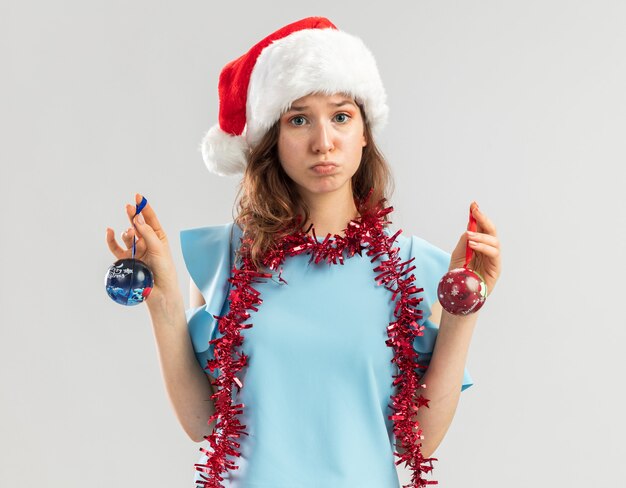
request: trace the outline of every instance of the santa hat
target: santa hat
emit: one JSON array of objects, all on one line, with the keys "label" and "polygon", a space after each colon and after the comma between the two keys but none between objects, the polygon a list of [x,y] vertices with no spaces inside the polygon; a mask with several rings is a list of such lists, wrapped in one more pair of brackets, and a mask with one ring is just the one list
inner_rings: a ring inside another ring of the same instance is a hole
[{"label": "santa hat", "polygon": [[245,169],[249,152],[295,100],[315,92],[330,94],[342,92],[350,95],[363,106],[365,117],[374,136],[386,124],[388,111],[385,92],[373,55],[359,38],[339,30],[328,19],[321,17],[309,17],[285,26],[265,38],[255,45],[245,54],[226,65],[219,76],[219,123],[210,128],[202,140],[201,146],[204,162],[209,170],[223,176],[241,174]]}]

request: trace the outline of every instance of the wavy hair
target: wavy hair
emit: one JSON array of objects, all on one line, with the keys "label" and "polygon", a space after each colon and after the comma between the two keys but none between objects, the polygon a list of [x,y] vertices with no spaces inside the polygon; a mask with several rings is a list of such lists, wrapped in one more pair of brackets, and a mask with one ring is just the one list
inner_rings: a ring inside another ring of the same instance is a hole
[{"label": "wavy hair", "polygon": [[[258,271],[262,269],[262,258],[282,237],[300,231],[310,217],[309,209],[299,193],[293,181],[283,169],[278,157],[278,140],[281,121],[277,121],[267,132],[259,143],[251,150],[245,171],[240,183],[235,203],[238,208],[238,215],[234,218],[235,222],[243,231],[244,243],[238,251],[238,256],[245,254],[250,258]],[[385,158],[374,142],[370,128],[361,104],[357,103],[363,119],[365,135],[367,143],[363,150],[360,164],[352,179],[353,197],[359,213],[362,217],[383,200],[387,200],[394,191],[394,184],[392,172]],[[296,209],[302,209],[304,215],[296,214]]]}]

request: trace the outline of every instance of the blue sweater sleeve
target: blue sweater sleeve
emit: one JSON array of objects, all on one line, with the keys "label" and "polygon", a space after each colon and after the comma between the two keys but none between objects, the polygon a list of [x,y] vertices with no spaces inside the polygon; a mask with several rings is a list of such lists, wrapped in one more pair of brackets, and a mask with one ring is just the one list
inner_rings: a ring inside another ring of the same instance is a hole
[{"label": "blue sweater sleeve", "polygon": [[[418,307],[422,310],[423,318],[417,322],[425,327],[422,336],[415,337],[414,346],[419,355],[419,363],[428,365],[432,356],[438,332],[438,326],[429,320],[432,305],[437,299],[437,290],[440,279],[447,273],[450,261],[450,254],[423,239],[416,236],[411,236],[409,257],[416,258],[411,264],[417,266],[413,272],[416,278],[414,282],[418,287],[424,288],[422,301]],[[462,383],[462,391],[472,386],[473,380],[465,367]]]},{"label": "blue sweater sleeve", "polygon": [[214,359],[213,352],[213,346],[210,341],[220,336],[215,317],[223,315],[228,304],[227,300],[230,287],[229,278],[234,259],[234,251],[240,236],[239,227],[230,222],[222,225],[203,227],[181,230],[180,235],[181,248],[185,264],[191,278],[201,293],[206,303],[199,307],[192,307],[186,310],[188,328],[197,360],[207,373],[216,378],[219,374],[219,370],[210,371],[207,366],[207,360]]}]

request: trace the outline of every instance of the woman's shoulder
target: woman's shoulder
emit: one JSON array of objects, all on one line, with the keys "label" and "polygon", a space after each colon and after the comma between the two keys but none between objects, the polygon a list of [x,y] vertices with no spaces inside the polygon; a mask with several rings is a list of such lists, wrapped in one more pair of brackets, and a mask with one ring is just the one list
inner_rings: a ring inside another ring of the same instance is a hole
[{"label": "woman's shoulder", "polygon": [[242,232],[241,228],[235,222],[231,221],[226,223],[182,229],[180,231],[180,235],[181,239],[202,240],[221,240],[232,237],[241,236]]},{"label": "woman's shoulder", "polygon": [[[400,233],[396,238],[394,242],[394,246],[399,247],[398,255],[403,262],[411,260],[409,266],[414,268],[414,272],[419,281],[429,285],[429,293],[434,293],[433,287],[440,279],[448,270],[450,263],[450,253],[442,249],[423,237],[408,233]],[[434,300],[435,296],[429,297]]]},{"label": "woman's shoulder", "polygon": [[395,236],[394,244],[399,247],[402,252],[414,255],[418,255],[431,254],[450,257],[450,254],[433,243],[428,239],[424,237],[399,230],[384,229],[388,236]]},{"label": "woman's shoulder", "polygon": [[241,230],[239,226],[233,222],[228,223],[183,229],[179,232],[181,249],[184,261],[190,275],[198,288],[206,294],[209,289],[223,283],[233,265],[235,252],[240,242]]}]

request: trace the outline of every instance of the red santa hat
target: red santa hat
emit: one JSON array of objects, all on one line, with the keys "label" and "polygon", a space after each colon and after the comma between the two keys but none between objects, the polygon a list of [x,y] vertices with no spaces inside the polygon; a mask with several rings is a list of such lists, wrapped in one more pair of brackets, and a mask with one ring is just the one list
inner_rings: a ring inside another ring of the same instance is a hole
[{"label": "red santa hat", "polygon": [[386,123],[388,112],[385,92],[373,55],[359,38],[341,31],[327,19],[322,17],[309,17],[285,26],[263,39],[242,56],[229,63],[222,69],[219,79],[219,123],[210,128],[202,140],[201,146],[204,162],[209,170],[223,176],[240,174],[244,172],[249,152],[295,100],[312,93],[347,93],[363,106],[366,118],[374,137]]}]

